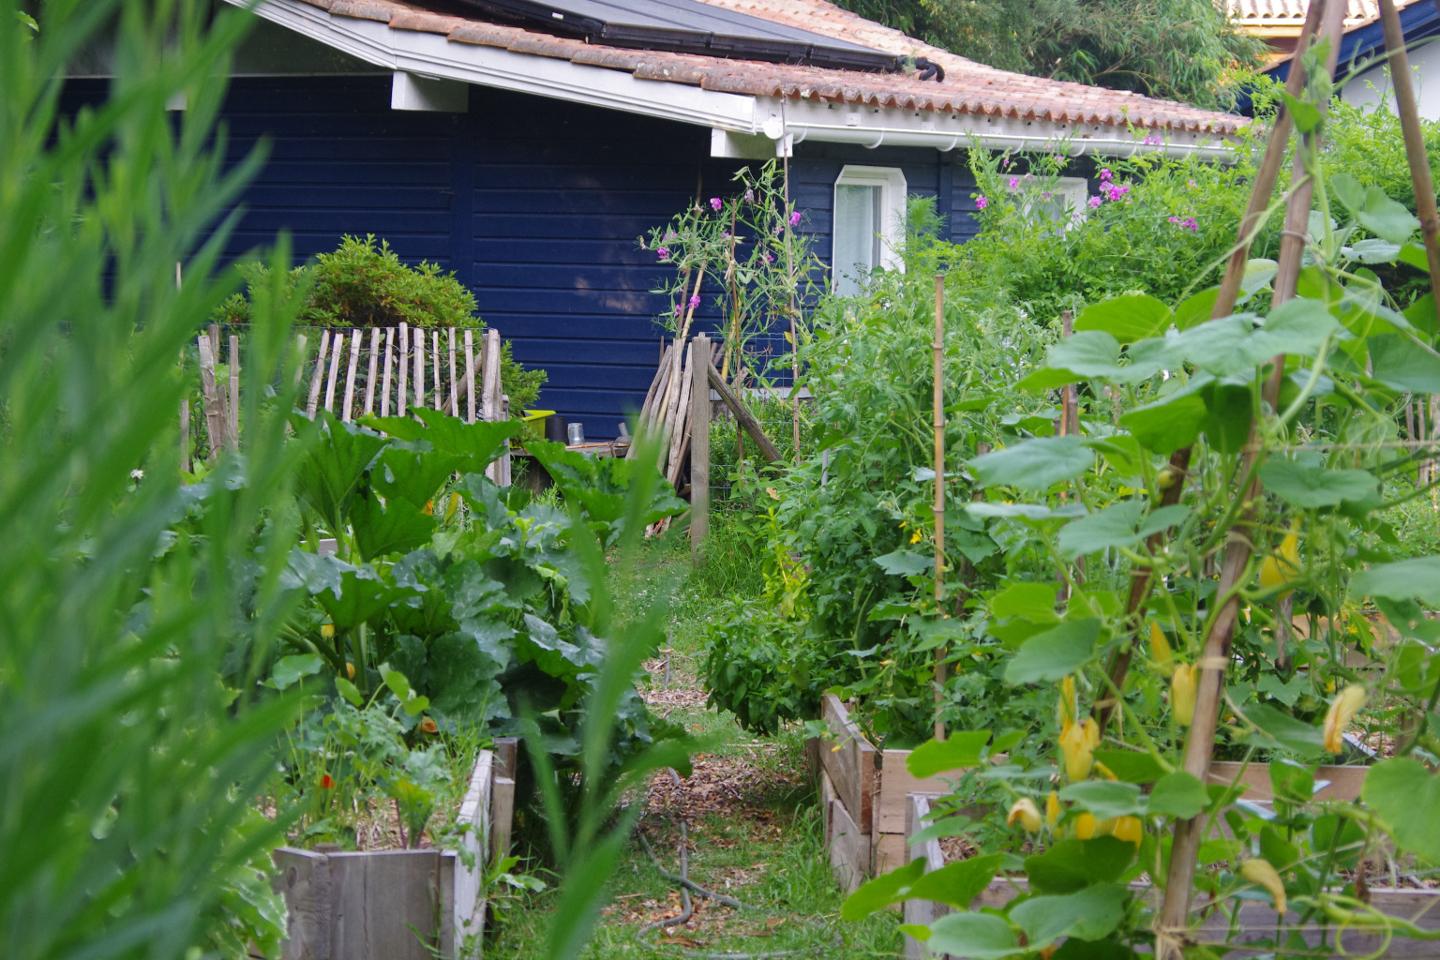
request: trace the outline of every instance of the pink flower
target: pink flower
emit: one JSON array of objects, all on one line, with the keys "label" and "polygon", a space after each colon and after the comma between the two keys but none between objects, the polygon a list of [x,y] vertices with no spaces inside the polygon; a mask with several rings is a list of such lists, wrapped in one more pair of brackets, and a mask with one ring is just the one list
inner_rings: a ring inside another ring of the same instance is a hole
[{"label": "pink flower", "polygon": [[1164,142],[1159,135],[1153,134],[1146,136],[1141,143],[1144,145],[1153,146],[1160,145]]},{"label": "pink flower", "polygon": [[1091,209],[1098,208],[1103,202],[1102,197],[1098,195],[1093,195],[1088,198],[1087,204]]},{"label": "pink flower", "polygon": [[977,210],[983,211],[989,206],[989,199],[984,195],[982,194],[975,197],[975,205]]},{"label": "pink flower", "polygon": [[689,300],[689,306],[691,310],[698,308],[701,302],[701,297],[697,294],[693,294]]},{"label": "pink flower", "polygon": [[656,249],[657,258],[662,261],[668,260],[670,253],[667,247],[662,246]]},{"label": "pink flower", "polygon": [[755,200],[755,194],[753,188],[747,188],[744,193],[744,200],[748,203],[753,203]]},{"label": "pink flower", "polygon": [[801,213],[797,210],[791,213],[789,217],[789,223],[791,227],[796,227],[800,224],[802,217]]},{"label": "pink flower", "polygon": [[763,251],[762,256],[764,263],[769,264],[773,262],[774,258],[769,251]]},{"label": "pink flower", "polygon": [[713,197],[708,201],[713,211],[718,212],[720,211],[723,205],[721,198],[717,197]]},{"label": "pink flower", "polygon": [[1110,181],[1113,177],[1112,171],[1108,168],[1102,168],[1099,172],[1099,178],[1102,183]]},{"label": "pink flower", "polygon": [[1011,165],[1011,161],[1008,156],[1003,158],[1000,166],[1002,170],[1008,170]]},{"label": "pink flower", "polygon": [[1019,178],[1012,176],[1008,182],[1008,188],[1012,191],[1017,190],[1019,183]]}]

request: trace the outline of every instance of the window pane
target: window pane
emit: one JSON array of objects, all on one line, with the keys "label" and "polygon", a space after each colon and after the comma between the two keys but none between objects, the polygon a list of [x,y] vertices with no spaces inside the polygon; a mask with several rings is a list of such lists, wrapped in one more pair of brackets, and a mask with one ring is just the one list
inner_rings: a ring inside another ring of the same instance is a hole
[{"label": "window pane", "polygon": [[833,246],[834,287],[837,293],[848,296],[859,293],[864,279],[879,265],[879,213],[881,188],[877,186],[840,184],[836,187],[835,200]]}]

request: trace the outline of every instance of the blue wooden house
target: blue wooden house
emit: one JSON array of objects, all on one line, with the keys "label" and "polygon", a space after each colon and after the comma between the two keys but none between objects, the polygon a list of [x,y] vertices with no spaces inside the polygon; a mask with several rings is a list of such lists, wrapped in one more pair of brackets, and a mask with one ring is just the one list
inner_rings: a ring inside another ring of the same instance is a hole
[{"label": "blue wooden house", "polygon": [[482,317],[513,342],[515,357],[550,374],[540,405],[582,422],[591,438],[612,437],[626,412],[637,408],[655,371],[660,333],[653,320],[667,305],[651,292],[670,270],[636,245],[637,237],[694,201],[728,190],[739,165],[787,156],[792,196],[820,255],[841,285],[872,269],[893,266],[906,194],[933,195],[955,240],[973,233],[974,191],[964,154],[969,148],[1043,149],[1065,139],[1078,154],[1112,155],[1144,150],[1220,153],[1239,119],[1131,94],[1004,73],[814,0],[258,0],[258,26],[237,58],[224,118],[237,157],[263,137],[270,141],[269,160],[248,190],[232,256],[290,230],[300,257],[331,249],[345,233],[383,237],[404,259],[437,261],[474,290]]}]

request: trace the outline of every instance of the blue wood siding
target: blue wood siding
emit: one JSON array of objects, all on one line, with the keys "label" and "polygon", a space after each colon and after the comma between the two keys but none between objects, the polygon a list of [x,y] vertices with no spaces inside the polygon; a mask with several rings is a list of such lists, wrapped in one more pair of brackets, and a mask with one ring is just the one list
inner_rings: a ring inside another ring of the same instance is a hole
[{"label": "blue wood siding", "polygon": [[[653,319],[668,305],[651,290],[673,275],[635,242],[649,228],[663,224],[693,200],[730,192],[738,162],[710,159],[708,129],[473,87],[468,114],[392,111],[389,76],[234,78],[224,111],[228,156],[237,160],[264,139],[270,156],[243,198],[241,219],[225,254],[238,259],[289,230],[299,259],[333,249],[344,234],[381,236],[405,261],[437,261],[474,291],[481,316],[512,342],[517,360],[546,369],[550,378],[538,404],[582,423],[591,438],[613,437],[626,412],[639,407],[656,366],[660,333]],[[972,235],[973,189],[960,153],[802,144],[791,164],[792,192],[821,258],[829,258],[833,182],[845,162],[902,167],[911,192],[937,196],[956,240]],[[103,96],[104,83],[78,80],[66,91],[76,105]],[[708,294],[699,324],[713,327],[716,319]]]}]

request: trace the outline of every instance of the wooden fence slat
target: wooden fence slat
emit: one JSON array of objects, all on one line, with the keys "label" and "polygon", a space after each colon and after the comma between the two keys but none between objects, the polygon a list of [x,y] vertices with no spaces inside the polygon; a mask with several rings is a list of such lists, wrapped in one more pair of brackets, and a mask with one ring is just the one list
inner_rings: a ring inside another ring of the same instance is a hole
[{"label": "wooden fence slat", "polygon": [[225,423],[223,405],[216,380],[216,371],[211,337],[202,333],[197,339],[201,377],[203,411],[206,422],[211,460],[216,456],[224,443]]},{"label": "wooden fence slat", "polygon": [[333,894],[328,857],[324,854],[290,848],[279,848],[271,855],[277,869],[280,888],[288,907],[287,929],[282,956],[283,960],[333,960],[331,945],[332,913],[331,909]]},{"label": "wooden fence slat", "polygon": [[475,361],[472,332],[469,328],[464,333],[466,416],[466,422],[474,423],[475,419],[476,408],[475,401]]},{"label": "wooden fence slat", "polygon": [[331,334],[328,329],[322,329],[318,355],[311,381],[306,410],[307,417],[314,418],[317,408],[330,344]]},{"label": "wooden fence slat", "polygon": [[394,328],[385,328],[385,343],[381,392],[380,414],[382,417],[389,416],[394,339]]},{"label": "wooden fence slat", "polygon": [[[348,922],[338,923],[332,932],[332,953],[339,960],[432,960],[430,941],[435,937],[437,924],[435,893],[442,862],[441,852],[432,849],[329,854],[336,918],[351,918]],[[355,923],[356,917],[365,917],[364,922]]]},{"label": "wooden fence slat", "polygon": [[330,366],[327,377],[324,404],[324,409],[332,413],[334,412],[334,395],[338,372],[343,359],[345,333],[336,333],[334,339]]},{"label": "wooden fence slat", "polygon": [[229,391],[227,427],[228,431],[228,442],[232,449],[238,449],[239,415],[240,381],[240,352],[238,335],[230,334],[228,338],[229,372]]},{"label": "wooden fence slat", "polygon": [[451,416],[458,416],[458,382],[456,376],[456,347],[455,330],[452,326],[448,331],[448,351],[450,384],[448,393],[449,399],[449,412]]},{"label": "wooden fence slat", "polygon": [[499,377],[499,367],[498,332],[492,329],[486,331],[483,345],[481,411],[482,420],[496,421],[499,411],[498,398],[500,390]]},{"label": "wooden fence slat", "polygon": [[365,400],[363,413],[368,416],[374,412],[374,399],[381,332],[380,328],[376,327],[371,329],[370,354],[366,383]]},{"label": "wooden fence slat", "polygon": [[439,410],[443,409],[444,396],[442,380],[442,369],[440,359],[440,340],[438,330],[432,330],[431,335],[431,353],[433,392],[434,397],[433,401],[434,409]]},{"label": "wooden fence slat", "polygon": [[357,330],[350,335],[350,355],[345,384],[342,407],[342,420],[349,422],[352,416],[355,380],[359,356],[363,338],[363,333]]},{"label": "wooden fence slat", "polygon": [[399,326],[399,335],[400,347],[398,369],[397,415],[402,416],[406,414],[408,390],[407,378],[410,363],[409,352],[409,342],[407,324],[402,321]]},{"label": "wooden fence slat", "polygon": [[303,380],[304,369],[306,354],[307,338],[305,334],[301,333],[296,335],[295,355],[298,359],[295,372],[294,385],[297,390],[300,388]]},{"label": "wooden fence slat", "polygon": [[412,331],[412,338],[414,350],[414,407],[421,408],[425,407],[425,373],[424,362],[425,340],[424,331],[417,328]]}]

